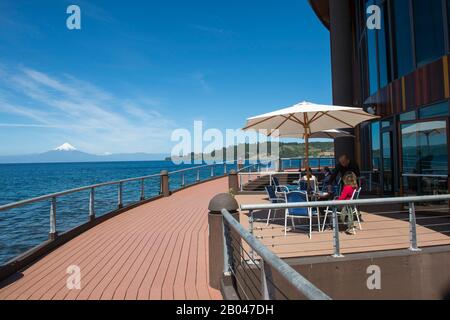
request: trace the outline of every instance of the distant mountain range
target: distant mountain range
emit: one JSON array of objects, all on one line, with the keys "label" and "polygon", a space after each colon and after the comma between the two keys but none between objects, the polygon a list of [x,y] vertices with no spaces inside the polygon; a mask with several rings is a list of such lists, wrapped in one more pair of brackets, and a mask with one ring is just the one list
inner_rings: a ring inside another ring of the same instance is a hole
[{"label": "distant mountain range", "polygon": [[64,144],[53,150],[42,153],[12,156],[0,156],[0,163],[6,164],[17,163],[53,163],[76,162],[108,162],[131,161],[153,161],[164,160],[169,154],[130,153],[99,155],[95,155],[80,151],[68,143],[64,143]]}]

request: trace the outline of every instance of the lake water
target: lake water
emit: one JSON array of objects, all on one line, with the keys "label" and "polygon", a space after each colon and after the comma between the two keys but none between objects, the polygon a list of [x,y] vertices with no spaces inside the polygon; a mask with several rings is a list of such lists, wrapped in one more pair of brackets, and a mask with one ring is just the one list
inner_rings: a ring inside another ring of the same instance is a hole
[{"label": "lake water", "polygon": [[[6,204],[30,198],[99,183],[149,175],[158,174],[163,170],[167,170],[171,172],[186,168],[193,167],[192,165],[176,165],[169,161],[153,161],[151,162],[79,163],[37,164],[22,164],[0,165],[0,205]],[[50,202],[44,201],[0,213],[0,265],[48,239]],[[57,207],[57,231],[61,233],[88,221],[89,213],[89,191],[79,193],[58,198]],[[117,186],[109,186],[96,189],[95,200],[95,208],[97,217],[117,209]],[[140,182],[132,182],[124,184],[123,199],[125,205],[132,204],[140,199]],[[145,194],[147,198],[158,195],[160,190],[159,177],[145,181]],[[170,176],[170,186],[172,190],[179,188],[181,184],[181,174],[175,174]],[[197,177],[197,170],[185,174],[185,184],[191,184],[195,182]],[[201,180],[208,179],[211,175],[210,167],[199,170]],[[217,165],[214,171],[217,176],[223,174],[223,166]]]}]

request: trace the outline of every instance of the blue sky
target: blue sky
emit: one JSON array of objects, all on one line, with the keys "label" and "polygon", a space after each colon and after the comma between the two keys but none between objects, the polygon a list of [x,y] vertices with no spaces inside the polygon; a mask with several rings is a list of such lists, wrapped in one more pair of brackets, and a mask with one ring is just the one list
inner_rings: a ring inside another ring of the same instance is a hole
[{"label": "blue sky", "polygon": [[[331,90],[329,34],[316,17],[306,0],[286,1],[136,1],[74,1],[51,0],[29,1],[19,0],[9,1],[1,0],[0,6],[0,155],[42,152],[68,142],[85,151],[95,153],[141,152],[162,153],[171,152],[170,134],[177,128],[192,128],[194,120],[203,120],[205,128],[236,129],[244,126],[246,118],[278,109],[305,100],[323,103],[331,103]],[[82,30],[69,31],[66,27],[66,9],[69,4],[80,5],[82,17]]]}]

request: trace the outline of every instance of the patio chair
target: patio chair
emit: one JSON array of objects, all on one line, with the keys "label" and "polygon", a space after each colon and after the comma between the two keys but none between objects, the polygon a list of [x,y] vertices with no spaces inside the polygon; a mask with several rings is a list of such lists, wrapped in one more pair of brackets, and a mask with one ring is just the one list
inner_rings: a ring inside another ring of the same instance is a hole
[{"label": "patio chair", "polygon": [[[307,192],[308,190],[308,181],[306,180],[301,180],[298,182],[299,186],[298,190],[302,192]],[[311,179],[309,183],[310,185],[310,190],[308,191],[317,192],[318,190],[318,185],[317,180],[315,180]]]},{"label": "patio chair", "polygon": [[284,185],[281,185],[278,178],[274,176],[272,176],[272,184],[275,188],[275,193],[278,194],[282,194],[286,193],[290,191],[288,187]]},{"label": "patio chair", "polygon": [[[359,228],[359,230],[364,230],[362,229],[361,220],[361,213],[360,213],[357,205],[356,205],[352,207],[353,211],[353,214],[356,216]],[[356,192],[353,200],[358,200],[360,199],[360,195],[362,190],[362,187],[360,187]]]},{"label": "patio chair", "polygon": [[[360,230],[362,230],[362,228],[359,215],[359,211],[357,208],[357,206],[350,206],[350,209],[353,210],[353,214],[357,216],[356,217],[359,227]],[[327,207],[325,211],[325,215],[323,223],[322,232],[324,231],[326,224],[327,217],[329,213],[332,214],[334,210],[330,210],[330,207]],[[350,200],[358,200],[361,192],[361,188],[355,190]],[[336,196],[334,200],[338,200],[340,198]],[[337,214],[339,215],[342,213],[339,211],[337,211]]]},{"label": "patio chair", "polygon": [[[295,219],[309,219],[309,238],[312,239],[312,232],[313,216],[317,216],[318,226],[320,232],[320,211],[309,208],[288,208],[285,212],[285,238],[287,235],[287,222],[289,218],[291,218],[292,226],[295,231],[296,228],[295,223]],[[300,203],[309,202],[307,194],[303,192],[296,191],[290,192],[285,195],[286,199],[286,203]]]},{"label": "patio chair", "polygon": [[[279,203],[283,203],[285,202],[285,198],[283,198],[277,197],[274,186],[268,186],[266,187],[265,188],[266,192],[269,198],[269,201],[273,204]],[[267,227],[268,225],[269,227],[272,210],[271,208],[268,213],[267,222]],[[274,219],[277,210],[275,208],[274,213]]]}]

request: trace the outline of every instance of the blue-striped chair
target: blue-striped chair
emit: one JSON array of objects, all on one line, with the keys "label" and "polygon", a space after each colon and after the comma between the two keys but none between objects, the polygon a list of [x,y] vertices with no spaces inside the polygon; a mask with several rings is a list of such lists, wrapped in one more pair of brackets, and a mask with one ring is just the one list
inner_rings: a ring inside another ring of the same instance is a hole
[{"label": "blue-striped chair", "polygon": [[[277,197],[274,186],[266,186],[265,189],[268,196],[269,200],[272,204],[283,203],[285,202],[285,198]],[[270,209],[268,213],[267,222],[267,226],[269,226],[270,222],[271,215],[272,213],[272,209]],[[275,214],[277,210],[274,210],[274,216],[275,218]]]},{"label": "blue-striped chair", "polygon": [[272,184],[275,188],[275,192],[280,194],[285,193],[290,191],[288,187],[284,185],[281,185],[278,178],[274,176],[272,176]]},{"label": "blue-striped chair", "polygon": [[[296,227],[295,224],[295,219],[309,219],[309,238],[312,238],[312,234],[313,216],[317,216],[318,228],[319,232],[321,230],[320,223],[320,211],[310,208],[288,208],[285,212],[285,236],[287,236],[287,222],[290,217],[294,231]],[[286,203],[305,203],[309,202],[307,193],[301,192],[296,191],[294,192],[290,192],[285,194]]]}]

